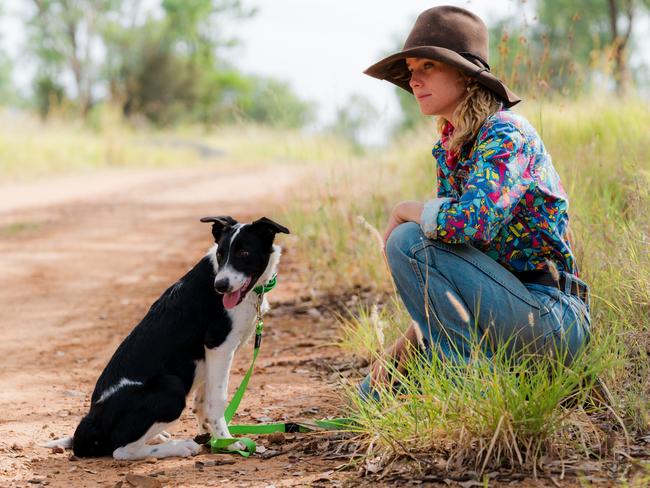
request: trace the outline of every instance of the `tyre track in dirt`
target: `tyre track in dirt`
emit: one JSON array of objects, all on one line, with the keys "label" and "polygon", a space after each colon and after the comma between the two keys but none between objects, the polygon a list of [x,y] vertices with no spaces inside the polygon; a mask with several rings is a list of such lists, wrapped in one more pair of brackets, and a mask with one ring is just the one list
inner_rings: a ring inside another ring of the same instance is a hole
[{"label": "tyre track in dirt", "polygon": [[[36,486],[38,480],[49,486],[113,486],[128,473],[153,474],[166,486],[301,486],[337,482],[344,476],[331,471],[342,459],[323,459],[318,453],[294,455],[290,452],[309,442],[309,436],[290,438],[272,448],[283,453],[271,459],[243,459],[205,454],[189,459],[172,459],[126,463],[108,459],[70,461],[70,453],[53,453],[37,446],[53,436],[70,435],[87,408],[94,382],[113,351],[162,291],[190,268],[211,246],[209,228],[197,221],[202,215],[228,214],[244,220],[277,214],[278,205],[307,175],[293,167],[275,167],[245,172],[204,167],[182,170],[139,171],[128,185],[129,171],[123,171],[119,178],[97,174],[72,181],[65,179],[49,184],[58,197],[43,196],[45,185],[26,185],[0,206],[0,365],[0,485],[9,486]],[[340,361],[339,352],[330,345],[334,337],[333,320],[326,315],[295,315],[311,307],[300,302],[303,286],[297,282],[289,236],[280,268],[280,286],[269,296],[273,309],[267,321],[267,331],[255,374],[240,410],[239,422],[319,417],[335,414],[339,403],[327,362]],[[252,346],[244,346],[236,358],[230,388],[232,392],[250,362]],[[191,437],[195,432],[194,421],[186,412],[173,432],[176,437]],[[217,460],[217,466],[203,467],[195,461]]]}]

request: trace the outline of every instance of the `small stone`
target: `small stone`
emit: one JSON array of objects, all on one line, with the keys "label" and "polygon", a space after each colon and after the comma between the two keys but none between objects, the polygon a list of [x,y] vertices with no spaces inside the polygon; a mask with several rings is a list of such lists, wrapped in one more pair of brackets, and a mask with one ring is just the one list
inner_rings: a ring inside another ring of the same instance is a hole
[{"label": "small stone", "polygon": [[307,310],[307,314],[310,315],[308,316],[314,319],[318,319],[322,317],[322,315],[318,309],[312,307]]},{"label": "small stone", "polygon": [[259,456],[263,459],[269,459],[280,455],[283,454],[283,451],[268,449],[267,450]]},{"label": "small stone", "polygon": [[145,459],[145,463],[153,464],[157,463],[158,459],[154,457],[149,457]]},{"label": "small stone", "polygon": [[141,488],[161,488],[162,486],[161,482],[155,478],[149,476],[139,475],[130,473],[126,475],[125,479],[128,484],[134,487]]},{"label": "small stone", "polygon": [[83,397],[85,394],[83,392],[75,390],[66,390],[63,392],[64,396],[71,397]]},{"label": "small stone", "polygon": [[283,444],[285,441],[285,437],[283,433],[279,432],[276,432],[269,435],[268,438],[270,444]]},{"label": "small stone", "polygon": [[65,450],[61,447],[59,446],[55,446],[57,447],[52,448],[51,452],[55,454],[60,454],[65,452]]},{"label": "small stone", "polygon": [[77,461],[80,459],[77,457],[73,454],[74,455],[70,455],[69,460],[70,461]]}]

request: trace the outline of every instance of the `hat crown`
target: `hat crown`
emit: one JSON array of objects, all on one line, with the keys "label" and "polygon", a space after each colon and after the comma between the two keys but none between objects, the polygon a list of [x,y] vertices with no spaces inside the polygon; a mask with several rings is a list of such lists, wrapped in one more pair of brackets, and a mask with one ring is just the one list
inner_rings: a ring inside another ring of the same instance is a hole
[{"label": "hat crown", "polygon": [[[477,56],[488,64],[489,40],[488,29],[484,22],[476,15],[462,8],[451,6],[432,7],[420,14],[404,45],[404,50],[416,47],[431,46],[442,47],[460,53],[469,53]],[[474,60],[470,59],[473,63],[478,64]]]}]

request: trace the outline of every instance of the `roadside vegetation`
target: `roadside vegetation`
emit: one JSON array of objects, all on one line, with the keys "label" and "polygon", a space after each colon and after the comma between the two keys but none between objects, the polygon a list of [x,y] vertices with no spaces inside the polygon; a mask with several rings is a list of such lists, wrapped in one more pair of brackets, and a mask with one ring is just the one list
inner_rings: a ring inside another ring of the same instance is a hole
[{"label": "roadside vegetation", "polygon": [[[572,222],[581,274],[591,286],[593,340],[585,353],[568,368],[558,359],[527,358],[515,363],[499,350],[490,361],[477,346],[475,359],[465,368],[435,360],[428,366],[413,360],[405,374],[395,373],[401,385],[398,395],[385,391],[378,402],[359,402],[353,385],[349,386],[352,410],[367,443],[366,466],[375,471],[401,456],[414,461],[422,472],[435,468],[454,469],[465,467],[480,475],[495,469],[549,470],[559,476],[562,469],[579,473],[581,461],[596,458],[613,462],[633,455],[629,446],[650,427],[648,364],[650,328],[650,164],[643,152],[649,142],[650,115],[633,99],[625,103],[587,100],[526,104],[524,112],[541,133],[570,196]],[[341,346],[365,364],[375,359],[411,322],[394,292],[376,235],[369,229],[368,223],[382,231],[393,204],[404,199],[425,199],[434,195],[435,169],[429,150],[436,136],[432,125],[422,125],[398,139],[389,150],[354,162],[314,190],[311,212],[301,208],[288,212],[289,225],[301,239],[297,242],[301,260],[309,263],[311,285],[330,293],[367,285],[377,290],[377,303],[366,303],[341,315]],[[591,393],[597,376],[611,389],[615,404],[606,405]]]},{"label": "roadside vegetation", "polygon": [[26,113],[18,114],[0,110],[0,183],[19,180],[30,180],[97,170],[108,170],[124,168],[167,168],[209,164],[216,167],[263,165],[274,164],[314,165],[348,159],[355,150],[349,143],[333,135],[321,134],[307,134],[302,130],[264,125],[253,122],[241,122],[210,129],[198,125],[161,129],[146,125],[138,126],[124,122],[118,112],[109,106],[103,106],[96,114],[92,125],[60,115],[41,120]]}]

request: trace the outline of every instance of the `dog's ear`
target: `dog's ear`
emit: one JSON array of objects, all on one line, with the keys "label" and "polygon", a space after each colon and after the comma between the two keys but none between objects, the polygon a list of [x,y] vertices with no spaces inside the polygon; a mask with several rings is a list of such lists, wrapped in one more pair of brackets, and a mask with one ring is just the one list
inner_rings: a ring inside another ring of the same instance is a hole
[{"label": "dog's ear", "polygon": [[251,223],[251,225],[266,229],[274,234],[281,233],[290,234],[289,229],[277,223],[272,220],[265,217],[263,217]]},{"label": "dog's ear", "polygon": [[200,219],[201,222],[208,223],[212,222],[212,233],[216,242],[218,242],[225,228],[231,227],[237,224],[236,220],[229,216],[218,216],[216,217],[204,217]]}]

